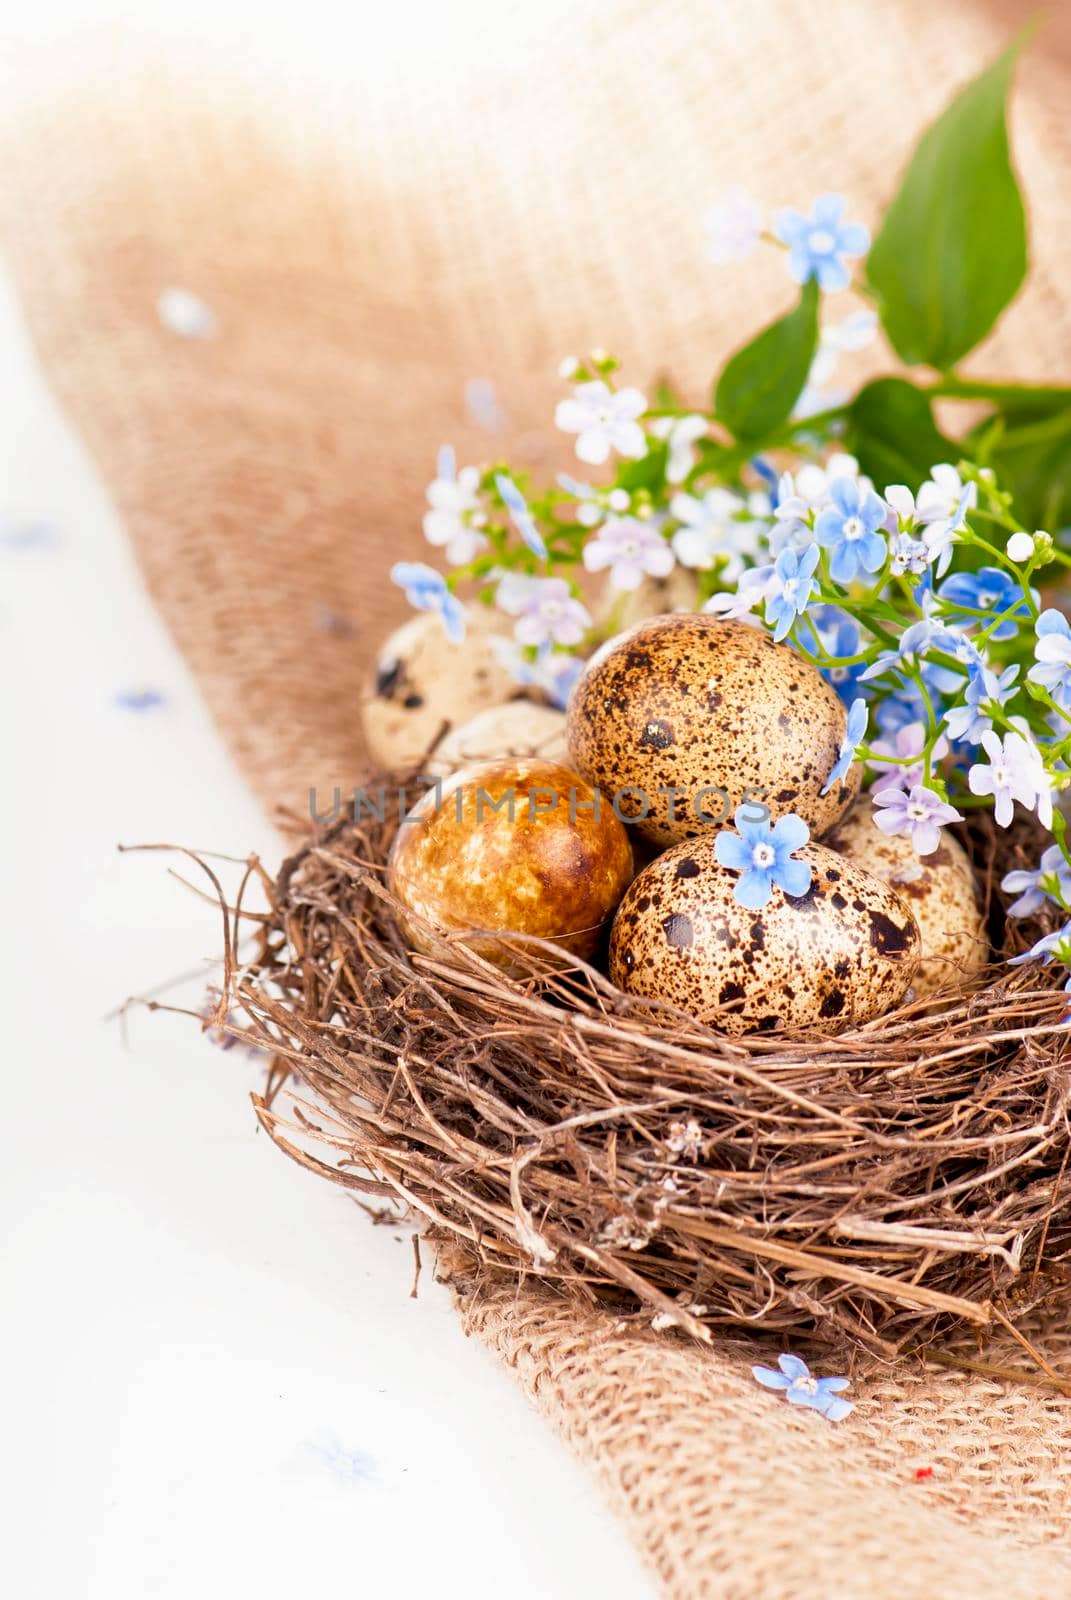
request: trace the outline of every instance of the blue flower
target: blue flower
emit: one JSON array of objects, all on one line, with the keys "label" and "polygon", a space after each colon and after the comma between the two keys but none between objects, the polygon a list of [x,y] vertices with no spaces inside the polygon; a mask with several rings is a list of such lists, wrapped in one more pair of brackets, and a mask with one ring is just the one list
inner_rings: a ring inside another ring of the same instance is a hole
[{"label": "blue flower", "polygon": [[736,832],[725,830],[716,835],[715,852],[719,864],[742,875],[734,888],[734,898],[747,909],[760,910],[768,903],[775,883],[790,897],[797,898],[806,893],[811,884],[812,870],[811,864],[794,859],[794,852],[806,845],[810,837],[807,823],[795,813],[786,814],[771,826],[768,820],[754,820],[749,807],[741,806],[735,813]]},{"label": "blue flower", "polygon": [[548,556],[546,544],[538,530],[526,501],[512,479],[504,474],[496,474],[495,481],[499,494],[510,513],[513,522],[526,546],[541,560],[546,560]]},{"label": "blue flower", "polygon": [[1007,964],[1018,966],[1034,960],[1039,960],[1046,965],[1055,957],[1064,962],[1071,962],[1071,920],[1063,928],[1054,933],[1039,938],[1029,950],[1008,960]]},{"label": "blue flower", "polygon": [[1011,614],[994,629],[990,635],[993,640],[1006,640],[1014,637],[1019,629],[1014,617],[1029,616],[1029,608],[1022,596],[1021,587],[1011,576],[1000,569],[992,567],[984,567],[975,572],[955,573],[943,582],[939,591],[941,600],[955,608],[982,612],[995,615],[1011,610]]},{"label": "blue flower", "polygon": [[773,230],[776,237],[790,248],[789,271],[796,282],[802,284],[814,277],[823,291],[831,292],[846,288],[851,276],[842,258],[863,256],[869,248],[870,240],[868,230],[860,224],[846,224],[841,222],[847,201],[841,194],[825,194],[817,200],[810,218],[793,209],[780,210],[773,219]]},{"label": "blue flower", "polygon": [[1058,844],[1053,844],[1044,851],[1037,870],[1013,870],[1005,875],[1001,883],[1002,891],[1019,896],[1007,909],[1007,915],[1015,917],[1029,917],[1039,911],[1050,898],[1066,908],[1071,907],[1071,870]]},{"label": "blue flower", "polygon": [[783,549],[772,568],[771,589],[766,595],[765,618],[767,625],[774,628],[774,640],[779,642],[785,638],[797,616],[804,614],[816,587],[813,576],[818,563],[819,553],[817,546],[812,544],[802,555],[791,549]]},{"label": "blue flower", "polygon": [[1018,664],[1009,665],[999,676],[980,658],[968,661],[968,678],[964,692],[964,703],[947,710],[944,718],[951,739],[957,744],[978,745],[986,732],[991,731],[993,724],[986,708],[992,704],[1003,705],[1012,696],[1020,668]]},{"label": "blue flower", "polygon": [[833,606],[825,605],[812,609],[799,635],[804,648],[816,656],[822,651],[836,660],[832,666],[825,666],[817,659],[815,665],[846,706],[850,706],[856,696],[856,687],[865,668],[865,661],[856,661],[848,665],[835,658],[848,658],[858,655],[861,650],[861,630],[855,620]]},{"label": "blue flower", "polygon": [[855,757],[856,748],[866,733],[869,712],[866,702],[861,698],[855,698],[848,713],[846,733],[837,758],[820,793],[823,796],[845,777]]},{"label": "blue flower", "polygon": [[928,615],[903,631],[896,649],[883,652],[860,676],[864,682],[880,676],[894,667],[902,670],[902,664],[908,667],[919,663],[927,651],[933,649],[961,658],[969,656],[964,637]]},{"label": "blue flower", "polygon": [[887,515],[886,504],[873,490],[860,485],[857,480],[842,476],[834,478],[830,485],[831,505],[820,513],[815,524],[815,533],[819,544],[830,550],[830,575],[839,584],[850,583],[861,571],[871,574],[879,571],[885,562],[887,551],[886,539],[879,531]]},{"label": "blue flower", "polygon": [[1071,707],[1071,629],[1065,614],[1051,607],[1042,612],[1036,624],[1037,641],[1035,647],[1036,664],[1027,673],[1028,679],[1047,689],[1057,704],[1066,708]]},{"label": "blue flower", "polygon": [[400,562],[393,565],[390,572],[391,581],[403,588],[409,603],[419,610],[438,612],[449,641],[457,646],[463,642],[465,635],[465,618],[463,606],[450,591],[443,576],[424,562]]},{"label": "blue flower", "polygon": [[831,1422],[843,1420],[854,1408],[852,1402],[838,1398],[839,1393],[849,1386],[849,1380],[843,1377],[813,1378],[806,1363],[799,1357],[788,1353],[778,1356],[778,1371],[761,1366],[752,1366],[752,1374],[757,1382],[767,1388],[784,1392],[789,1403],[816,1409]]}]

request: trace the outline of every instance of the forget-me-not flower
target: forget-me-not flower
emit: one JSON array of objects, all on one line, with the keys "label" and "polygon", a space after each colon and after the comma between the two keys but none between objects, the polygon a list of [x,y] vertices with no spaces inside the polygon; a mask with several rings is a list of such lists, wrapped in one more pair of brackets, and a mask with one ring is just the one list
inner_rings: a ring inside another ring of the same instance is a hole
[{"label": "forget-me-not flower", "polygon": [[556,426],[562,431],[578,435],[575,450],[579,459],[593,465],[605,464],[613,449],[624,457],[639,458],[645,454],[647,447],[646,437],[637,419],[646,411],[647,399],[637,388],[628,387],[615,392],[600,378],[576,384],[572,398],[559,402],[555,415]]},{"label": "forget-me-not flower", "polygon": [[589,540],[583,549],[583,562],[587,571],[609,570],[611,587],[620,591],[637,590],[645,576],[663,578],[669,575],[675,564],[674,552],[653,523],[635,518],[615,518],[605,522],[595,538]]},{"label": "forget-me-not flower", "polygon": [[[865,661],[846,660],[861,653],[861,629],[855,620],[831,604],[814,607],[809,613],[800,633],[802,646],[816,658],[814,662],[821,674],[834,689],[847,708],[856,697],[856,686],[865,667]],[[826,656],[836,658],[833,665],[824,664],[820,658],[823,651]]]},{"label": "forget-me-not flower", "polygon": [[715,852],[719,864],[742,874],[733,889],[736,901],[750,910],[760,910],[769,902],[775,884],[793,898],[805,895],[813,878],[811,864],[794,859],[794,852],[806,845],[810,836],[807,823],[795,813],[788,813],[771,826],[768,818],[760,821],[753,820],[748,806],[741,806],[736,811],[734,819],[737,831],[725,830],[717,834]]},{"label": "forget-me-not flower", "polygon": [[1009,574],[998,568],[986,566],[975,572],[956,573],[944,580],[939,591],[941,600],[956,610],[978,611],[994,617],[1006,611],[1010,614],[988,636],[994,640],[1012,639],[1019,629],[1015,617],[1030,616],[1029,608],[1023,596],[1021,587]]},{"label": "forget-me-not flower", "polygon": [[708,259],[718,264],[746,259],[757,249],[764,224],[763,207],[745,186],[735,184],[726,189],[716,204],[708,208],[703,217],[706,234],[706,254]]},{"label": "forget-me-not flower", "polygon": [[824,784],[819,792],[823,796],[831,791],[832,787],[844,779],[855,758],[856,749],[866,733],[869,712],[866,702],[861,698],[857,698],[852,702],[847,719],[846,732],[836,760]]},{"label": "forget-me-not flower", "polygon": [[[750,509],[748,502],[725,488],[715,486],[701,496],[677,492],[670,502],[671,513],[682,525],[672,536],[671,545],[677,560],[685,567],[708,571],[719,559],[722,563],[724,580],[733,581],[744,571],[743,556],[755,557],[759,551],[759,539],[766,529],[766,524],[742,514]],[[761,505],[767,504],[763,495]]]},{"label": "forget-me-not flower", "polygon": [[979,745],[984,734],[992,730],[993,724],[987,708],[993,705],[1002,706],[1013,694],[1020,669],[1018,664],[1011,664],[998,675],[981,660],[970,662],[963,703],[946,711],[944,718],[950,737],[958,744]]},{"label": "forget-me-not flower", "polygon": [[851,278],[843,257],[859,257],[867,252],[870,242],[868,230],[860,224],[844,223],[843,216],[847,202],[844,196],[833,193],[822,196],[816,201],[810,218],[791,208],[779,211],[774,217],[773,232],[778,239],[789,247],[789,272],[796,282],[802,284],[815,277],[821,290],[829,292],[845,289]]},{"label": "forget-me-not flower", "polygon": [[890,836],[909,836],[917,855],[932,854],[940,845],[940,827],[962,818],[960,813],[941,799],[935,791],[920,783],[916,783],[906,790],[896,786],[883,787],[872,792],[874,809],[873,821],[880,830]]},{"label": "forget-me-not flower", "polygon": [[574,597],[566,580],[562,578],[535,578],[509,573],[500,581],[496,594],[496,602],[500,609],[518,618],[514,628],[514,637],[521,645],[539,647],[550,643],[569,648],[580,644],[591,623],[591,616],[581,602]]},{"label": "forget-me-not flower", "polygon": [[830,505],[818,515],[815,525],[815,534],[820,545],[830,551],[830,575],[840,584],[849,583],[862,572],[872,574],[882,569],[887,553],[886,539],[880,531],[887,515],[885,503],[874,491],[847,477],[837,477],[830,485]]},{"label": "forget-me-not flower", "polygon": [[496,487],[525,545],[541,560],[546,560],[548,555],[547,547],[535,524],[532,514],[524,497],[511,478],[500,473],[495,476]]},{"label": "forget-me-not flower", "polygon": [[745,570],[741,576],[736,591],[715,594],[702,607],[702,612],[742,621],[758,626],[758,619],[752,614],[757,606],[766,600],[768,595],[780,590],[781,584],[771,563],[759,567]]},{"label": "forget-me-not flower", "polygon": [[697,414],[690,414],[682,417],[664,417],[653,420],[649,425],[652,435],[666,442],[667,448],[666,480],[670,484],[679,484],[686,479],[696,461],[695,443],[707,434],[709,427],[707,419]]},{"label": "forget-me-not flower", "polygon": [[778,555],[765,595],[765,621],[773,628],[774,642],[780,642],[786,637],[797,617],[804,614],[816,587],[814,576],[819,557],[818,547],[813,544],[801,554],[791,549],[785,549]]},{"label": "forget-me-not flower", "polygon": [[1018,732],[1008,732],[1002,740],[995,730],[983,734],[980,741],[989,763],[978,762],[968,772],[968,788],[977,796],[992,797],[995,818],[999,826],[1008,827],[1012,821],[1015,801],[1036,812],[1043,825],[1051,829],[1053,808],[1051,779],[1046,772],[1040,752],[1030,739]]},{"label": "forget-me-not flower", "polygon": [[1007,915],[1015,917],[1033,917],[1050,899],[1066,908],[1071,907],[1071,870],[1058,844],[1053,844],[1043,851],[1037,870],[1016,869],[1006,874],[1001,883],[1002,891],[1019,897],[1007,907]]},{"label": "forget-me-not flower", "polygon": [[1054,607],[1041,612],[1036,624],[1035,665],[1028,670],[1027,677],[1047,690],[1059,706],[1071,708],[1071,628],[1065,615]]},{"label": "forget-me-not flower", "polygon": [[515,640],[493,636],[490,641],[493,652],[500,665],[510,674],[519,685],[537,689],[558,709],[565,709],[573,687],[584,667],[584,661],[574,653],[555,649],[550,646],[541,647],[533,660],[524,647]]},{"label": "forget-me-not flower", "polygon": [[419,610],[437,612],[451,644],[459,645],[463,642],[466,632],[464,607],[455,595],[450,592],[442,575],[423,562],[397,562],[390,568],[391,581],[404,589],[408,602]]},{"label": "forget-me-not flower", "polygon": [[[924,781],[925,763],[922,755],[926,742],[926,726],[922,720],[915,720],[897,727],[892,737],[875,740],[870,747],[871,755],[886,759],[870,762],[877,774],[877,784],[881,787],[900,785],[907,789]],[[948,741],[940,735],[931,749],[931,763],[939,762],[949,751]]]},{"label": "forget-me-not flower", "polygon": [[489,542],[472,522],[479,510],[478,492],[480,479],[479,469],[471,466],[457,470],[455,454],[450,446],[445,445],[439,450],[436,477],[427,488],[428,509],[423,516],[423,532],[429,543],[444,549],[448,561],[454,566],[468,563]]},{"label": "forget-me-not flower", "polygon": [[786,1353],[778,1357],[778,1371],[758,1365],[752,1367],[752,1375],[763,1387],[784,1392],[789,1403],[815,1409],[832,1422],[843,1420],[854,1408],[852,1402],[839,1398],[840,1393],[849,1386],[849,1380],[843,1377],[813,1378],[806,1363],[799,1357]]}]

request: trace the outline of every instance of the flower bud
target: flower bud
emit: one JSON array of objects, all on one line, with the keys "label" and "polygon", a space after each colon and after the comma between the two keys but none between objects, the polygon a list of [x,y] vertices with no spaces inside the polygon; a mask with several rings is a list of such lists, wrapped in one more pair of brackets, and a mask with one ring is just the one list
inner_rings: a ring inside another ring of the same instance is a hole
[{"label": "flower bud", "polygon": [[1028,533],[1020,531],[1013,534],[1007,542],[1006,551],[1009,559],[1016,564],[1024,564],[1030,561],[1035,552],[1035,542],[1033,537]]}]

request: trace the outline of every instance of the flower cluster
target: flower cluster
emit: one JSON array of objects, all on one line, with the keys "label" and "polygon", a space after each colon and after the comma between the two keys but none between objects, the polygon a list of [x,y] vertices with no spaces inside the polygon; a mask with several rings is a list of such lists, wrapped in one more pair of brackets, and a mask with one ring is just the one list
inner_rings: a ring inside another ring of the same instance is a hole
[{"label": "flower cluster", "polygon": [[[875,334],[876,313],[865,309],[813,332],[813,349],[782,409],[782,419],[754,438],[737,420],[719,382],[711,408],[686,405],[664,384],[652,396],[617,381],[618,362],[603,349],[563,362],[559,375],[569,387],[554,416],[584,475],[560,474],[544,489],[504,462],[459,466],[451,449],[441,450],[423,521],[426,538],[445,558],[445,574],[421,562],[400,562],[391,574],[418,609],[437,613],[452,641],[463,640],[468,602],[491,604],[502,619],[493,647],[520,684],[563,707],[586,654],[621,626],[621,617],[686,606],[763,628],[813,663],[846,705],[846,735],[822,787],[826,793],[860,761],[875,823],[884,833],[909,838],[920,857],[937,851],[943,828],[983,806],[1006,828],[1018,813],[1033,812],[1053,838],[1035,870],[1010,874],[1011,914],[1028,916],[1049,902],[1071,915],[1071,857],[1056,797],[1071,779],[1071,625],[1041,592],[1058,584],[1071,558],[1048,533],[1023,526],[978,437],[964,459],[937,460],[905,482],[884,482],[852,429],[853,407],[813,400],[840,355],[862,348]],[[766,213],[750,195],[735,189],[707,217],[709,255],[719,261],[740,259],[764,242],[783,251],[787,271],[812,306],[849,284],[849,264],[862,258],[870,241],[839,195],[823,195],[810,210]],[[791,896],[807,892],[810,870],[793,854],[807,839],[799,818],[760,821],[738,814],[736,831],[718,837],[719,860],[736,875],[736,898],[758,909],[777,886]],[[1062,935],[1033,948],[1034,959],[1071,961],[1071,920]]]}]

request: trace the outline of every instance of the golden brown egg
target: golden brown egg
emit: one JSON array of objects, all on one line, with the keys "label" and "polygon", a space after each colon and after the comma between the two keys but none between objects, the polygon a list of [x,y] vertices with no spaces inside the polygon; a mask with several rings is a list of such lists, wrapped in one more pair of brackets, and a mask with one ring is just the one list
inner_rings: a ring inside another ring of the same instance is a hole
[{"label": "golden brown egg", "polygon": [[[631,878],[632,860],[626,829],[578,775],[560,764],[535,759],[471,765],[443,782],[439,796],[431,788],[400,827],[390,857],[390,887],[414,916],[406,928],[417,949],[433,947],[422,921],[444,930],[473,929],[532,935],[557,943],[563,950],[586,958],[596,949],[606,925]],[[507,968],[511,965],[509,947],[493,938],[473,942],[482,955]]]},{"label": "golden brown egg", "polygon": [[793,899],[774,884],[767,906],[758,911],[745,908],[733,897],[738,875],[717,861],[715,836],[709,835],[669,848],[638,875],[617,910],[610,941],[610,977],[627,993],[662,999],[729,1034],[810,1029],[831,1033],[880,1015],[903,999],[918,963],[921,939],[912,914],[886,885],[823,845],[804,845],[795,855],[814,869],[808,893]]},{"label": "golden brown egg", "polygon": [[983,919],[977,903],[974,875],[965,851],[945,829],[937,852],[918,857],[908,835],[887,836],[875,825],[870,802],[864,797],[825,839],[826,845],[888,885],[913,913],[921,934],[921,961],[911,985],[913,997],[925,998],[939,989],[969,979],[985,965],[989,955]]},{"label": "golden brown egg", "polygon": [[438,615],[420,613],[391,634],[380,651],[362,701],[362,725],[372,762],[387,770],[407,768],[421,761],[445,728],[463,724],[477,712],[504,701],[515,687],[509,671],[497,660],[492,642],[496,619],[487,607],[474,607],[466,611],[466,639],[459,647],[448,640]]},{"label": "golden brown egg", "polygon": [[861,774],[858,763],[824,797],[820,792],[837,758],[846,729],[846,713],[838,697],[814,667],[789,646],[775,644],[767,633],[744,623],[700,614],[676,614],[648,620],[607,643],[592,657],[573,691],[567,715],[570,763],[609,798],[617,797],[620,814],[635,819],[638,831],[662,846],[731,824],[736,808],[750,799],[764,803],[774,819],[795,811],[818,837],[840,819],[858,792]]},{"label": "golden brown egg", "polygon": [[447,733],[437,744],[431,757],[424,765],[429,776],[445,775],[461,766],[484,761],[526,756],[562,763],[567,760],[564,711],[526,699],[517,699],[485,710]]}]

